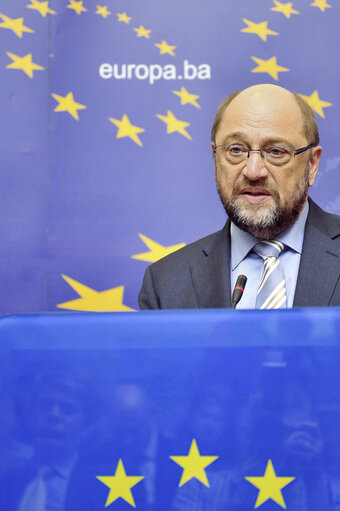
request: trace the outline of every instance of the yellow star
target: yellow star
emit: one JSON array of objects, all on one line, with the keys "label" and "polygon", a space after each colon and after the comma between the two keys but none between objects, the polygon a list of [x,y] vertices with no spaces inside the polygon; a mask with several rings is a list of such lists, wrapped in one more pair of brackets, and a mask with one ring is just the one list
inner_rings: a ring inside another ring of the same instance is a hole
[{"label": "yellow star", "polygon": [[140,25],[140,27],[136,28],[134,28],[134,30],[137,34],[137,37],[141,37],[150,38],[150,36],[151,30],[145,28],[144,26]]},{"label": "yellow star", "polygon": [[325,116],[323,112],[323,108],[326,107],[332,106],[332,103],[324,101],[319,98],[318,91],[316,90],[310,95],[312,96],[307,96],[300,94],[301,97],[309,104],[311,108],[323,118],[325,118]]},{"label": "yellow star", "polygon": [[61,112],[65,111],[69,113],[73,117],[77,120],[79,120],[79,116],[77,110],[85,109],[88,108],[84,105],[74,101],[73,93],[69,92],[65,97],[58,95],[54,93],[51,94],[55,100],[60,104],[55,108],[54,112]]},{"label": "yellow star", "polygon": [[170,45],[164,40],[163,39],[161,43],[157,43],[154,45],[160,49],[160,54],[169,54],[173,56],[175,56],[174,49],[175,51],[176,46]]},{"label": "yellow star", "polygon": [[30,4],[25,7],[36,10],[44,17],[46,17],[48,13],[51,14],[56,14],[56,11],[53,10],[49,8],[48,1],[45,1],[31,0],[31,4]]},{"label": "yellow star", "polygon": [[204,469],[216,460],[219,456],[201,456],[195,439],[193,439],[190,448],[189,452],[187,456],[169,456],[173,461],[183,468],[182,476],[179,483],[179,487],[183,486],[187,482],[193,478],[195,478],[209,488],[209,482],[206,474]]},{"label": "yellow star", "polygon": [[76,299],[56,305],[59,308],[82,311],[103,312],[128,311],[132,311],[134,310],[124,305],[123,300],[124,286],[120,286],[99,292],[69,277],[62,275],[64,279],[80,296],[81,298]]},{"label": "yellow star", "polygon": [[129,24],[132,18],[130,17],[124,12],[125,13],[117,13],[118,20],[119,22],[123,22],[127,24]]},{"label": "yellow star", "polygon": [[11,58],[13,62],[5,67],[9,69],[16,69],[24,71],[30,78],[33,78],[33,70],[42,70],[45,68],[32,62],[32,54],[28,54],[23,57],[20,57],[12,53],[8,52],[7,51],[7,55]]},{"label": "yellow star", "polygon": [[198,108],[202,107],[197,103],[196,99],[197,99],[201,96],[197,95],[191,94],[183,87],[182,86],[181,91],[172,90],[173,93],[181,98],[181,105],[184,105],[189,103]]},{"label": "yellow star", "polygon": [[136,507],[134,499],[131,490],[132,486],[133,487],[141,481],[145,477],[141,476],[127,476],[125,470],[122,460],[120,459],[117,465],[116,471],[114,476],[96,476],[100,481],[108,487],[110,488],[110,491],[106,501],[105,508],[120,498],[124,500],[129,504],[134,507]]},{"label": "yellow star", "polygon": [[166,123],[167,127],[167,134],[170,134],[174,132],[178,132],[190,140],[192,139],[192,138],[186,130],[185,128],[190,125],[190,123],[177,119],[169,109],[167,112],[167,116],[156,114],[157,117],[161,120]]},{"label": "yellow star", "polygon": [[260,477],[246,477],[244,478],[253,485],[260,490],[255,504],[255,509],[261,505],[265,502],[270,499],[280,505],[281,507],[286,508],[284,500],[282,496],[281,489],[285,487],[295,479],[295,477],[280,477],[276,476],[271,460],[268,460],[264,476]]},{"label": "yellow star", "polygon": [[141,147],[143,145],[137,134],[146,131],[142,128],[134,125],[130,123],[128,116],[124,114],[121,120],[116,119],[110,117],[109,119],[115,126],[119,128],[117,133],[116,138],[120,138],[129,137],[137,144]]},{"label": "yellow star", "polygon": [[309,5],[316,7],[319,7],[322,12],[324,12],[326,8],[331,8],[331,5],[327,3],[327,0],[314,0],[314,2]]},{"label": "yellow star", "polygon": [[259,58],[255,57],[251,57],[258,65],[257,67],[252,69],[251,71],[255,73],[259,73],[264,72],[268,73],[270,76],[276,80],[278,80],[278,72],[284,72],[289,71],[289,69],[278,65],[275,55],[267,60],[263,60]]},{"label": "yellow star", "polygon": [[70,4],[66,7],[72,9],[79,15],[82,13],[80,12],[85,12],[88,10],[83,6],[83,2],[82,0],[80,1],[70,0]]},{"label": "yellow star", "polygon": [[149,251],[133,255],[132,258],[144,261],[151,262],[155,262],[169,254],[176,251],[185,246],[185,243],[182,243],[166,247],[154,241],[146,236],[142,234],[138,234],[141,239],[150,250]]},{"label": "yellow star", "polygon": [[111,13],[106,6],[96,5],[97,9],[96,14],[98,14],[102,16],[102,17],[106,19]]},{"label": "yellow star", "polygon": [[3,21],[0,23],[0,27],[9,29],[13,31],[19,38],[21,38],[24,32],[34,33],[34,30],[27,27],[23,25],[24,18],[19,18],[13,19],[5,15],[0,13],[0,17]]},{"label": "yellow star", "polygon": [[278,33],[269,29],[267,25],[268,25],[268,21],[264,21],[259,23],[255,23],[246,19],[242,20],[248,25],[247,27],[242,29],[241,32],[252,33],[258,35],[263,41],[267,41],[267,35],[278,35]]},{"label": "yellow star", "polygon": [[270,8],[273,11],[280,12],[284,14],[286,18],[290,18],[292,14],[300,14],[298,10],[293,9],[292,4],[292,2],[284,3],[279,2],[278,0],[274,0],[275,7]]}]

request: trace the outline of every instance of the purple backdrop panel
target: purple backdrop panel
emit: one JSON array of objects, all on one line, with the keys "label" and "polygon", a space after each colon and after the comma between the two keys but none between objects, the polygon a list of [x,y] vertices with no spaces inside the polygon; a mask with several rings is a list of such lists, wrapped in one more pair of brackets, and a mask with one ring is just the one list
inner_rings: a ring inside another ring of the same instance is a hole
[{"label": "purple backdrop panel", "polygon": [[[267,0],[227,3],[219,0],[212,7],[189,0],[185,3],[133,2],[103,2],[99,6],[87,1],[50,1],[47,8],[35,1],[30,4],[17,0],[10,3],[0,0],[0,36],[4,50],[0,57],[2,82],[1,99],[5,122],[2,127],[1,214],[1,284],[0,311],[85,310],[128,310],[137,308],[137,295],[146,265],[171,250],[220,228],[226,219],[215,190],[209,134],[217,106],[225,96],[235,89],[262,82],[276,83],[304,95],[316,112],[324,153],[319,176],[310,195],[325,209],[340,214],[339,179],[337,173],[340,163],[337,130],[340,91],[338,87],[339,7],[335,2],[296,0],[291,5]],[[32,53],[31,60],[17,60]]]}]

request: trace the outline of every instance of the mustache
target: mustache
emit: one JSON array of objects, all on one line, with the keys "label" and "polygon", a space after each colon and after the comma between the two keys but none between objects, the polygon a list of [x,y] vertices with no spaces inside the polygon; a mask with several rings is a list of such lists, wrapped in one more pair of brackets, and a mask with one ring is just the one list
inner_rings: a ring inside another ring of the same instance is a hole
[{"label": "mustache", "polygon": [[250,180],[245,176],[244,176],[235,184],[233,192],[235,194],[240,193],[242,189],[247,188],[262,188],[268,191],[274,198],[278,198],[279,196],[277,189],[274,185],[269,182],[267,178],[260,178],[256,181]]}]

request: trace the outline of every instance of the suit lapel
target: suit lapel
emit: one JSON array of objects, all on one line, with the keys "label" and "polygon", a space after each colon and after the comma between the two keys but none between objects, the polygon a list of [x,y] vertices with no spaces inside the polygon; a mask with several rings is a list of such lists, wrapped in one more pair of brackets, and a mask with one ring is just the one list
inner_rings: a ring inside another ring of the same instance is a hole
[{"label": "suit lapel", "polygon": [[200,262],[195,264],[191,265],[191,274],[199,308],[224,308],[231,307],[230,260],[230,221],[228,220],[224,228],[218,234],[214,241],[203,247]]},{"label": "suit lapel", "polygon": [[325,306],[329,305],[340,274],[340,253],[338,240],[333,240],[339,236],[339,229],[331,233],[325,233],[325,223],[318,222],[317,218],[314,214],[319,208],[311,202],[311,218],[307,220],[303,247],[294,301],[294,307],[319,306]]}]

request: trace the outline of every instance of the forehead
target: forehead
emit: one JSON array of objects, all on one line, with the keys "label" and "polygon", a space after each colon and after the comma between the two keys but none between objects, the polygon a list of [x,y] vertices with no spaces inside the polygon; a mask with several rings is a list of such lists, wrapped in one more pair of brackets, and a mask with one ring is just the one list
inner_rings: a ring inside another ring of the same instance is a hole
[{"label": "forehead", "polygon": [[260,143],[269,140],[286,140],[293,144],[306,141],[303,132],[303,121],[301,112],[294,97],[289,91],[279,88],[265,88],[257,90],[254,86],[253,90],[247,89],[239,94],[227,107],[222,117],[220,125],[217,131],[216,139],[222,141],[231,134],[236,132],[242,134],[247,139],[257,141]]}]

